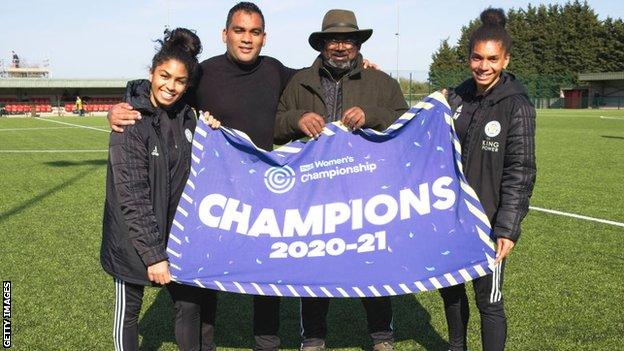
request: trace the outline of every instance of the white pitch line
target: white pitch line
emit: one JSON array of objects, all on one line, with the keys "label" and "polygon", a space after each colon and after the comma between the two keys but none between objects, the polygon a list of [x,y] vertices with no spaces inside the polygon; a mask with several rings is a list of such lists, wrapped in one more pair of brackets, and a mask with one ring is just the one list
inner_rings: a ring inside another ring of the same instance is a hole
[{"label": "white pitch line", "polygon": [[75,129],[79,127],[33,127],[31,128],[0,128],[0,132],[9,131],[22,131],[39,130],[43,130],[62,129]]},{"label": "white pitch line", "polygon": [[86,153],[103,152],[107,152],[110,150],[0,150],[0,153]]},{"label": "white pitch line", "polygon": [[528,207],[532,210],[534,210],[554,214],[564,216],[580,219],[597,222],[621,227],[624,227],[624,223],[608,220],[602,219],[581,215],[570,213],[555,210],[547,209],[532,206]]},{"label": "white pitch line", "polygon": [[605,119],[620,120],[624,120],[624,117],[614,117],[600,116],[601,119]]},{"label": "white pitch line", "polygon": [[66,125],[82,128],[87,129],[105,132],[109,134],[111,130],[107,130],[93,127],[75,124],[64,122],[53,120],[44,119],[39,117],[35,117],[35,119],[43,121],[56,123]]}]

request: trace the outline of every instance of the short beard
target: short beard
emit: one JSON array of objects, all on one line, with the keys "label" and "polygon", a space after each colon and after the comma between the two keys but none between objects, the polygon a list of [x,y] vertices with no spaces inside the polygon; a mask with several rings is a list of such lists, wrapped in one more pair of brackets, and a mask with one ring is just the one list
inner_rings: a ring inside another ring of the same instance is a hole
[{"label": "short beard", "polygon": [[331,67],[339,69],[349,69],[351,68],[352,60],[344,61],[337,61],[330,59],[326,59],[327,64]]}]

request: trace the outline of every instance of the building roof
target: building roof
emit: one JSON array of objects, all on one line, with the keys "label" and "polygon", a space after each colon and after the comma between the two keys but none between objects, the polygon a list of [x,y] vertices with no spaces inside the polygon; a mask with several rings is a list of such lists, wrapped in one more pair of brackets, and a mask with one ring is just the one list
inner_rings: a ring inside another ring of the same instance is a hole
[{"label": "building roof", "polygon": [[605,81],[624,80],[624,71],[619,72],[614,72],[592,73],[579,73],[578,77],[580,82],[597,81]]},{"label": "building roof", "polygon": [[5,79],[0,79],[0,88],[125,88],[129,79],[64,79],[20,78],[7,78]]},{"label": "building roof", "polygon": [[6,67],[6,72],[17,73],[28,73],[32,72],[37,73],[49,73],[49,69],[48,69],[44,67],[18,67],[20,68],[12,67],[8,67],[7,69]]}]

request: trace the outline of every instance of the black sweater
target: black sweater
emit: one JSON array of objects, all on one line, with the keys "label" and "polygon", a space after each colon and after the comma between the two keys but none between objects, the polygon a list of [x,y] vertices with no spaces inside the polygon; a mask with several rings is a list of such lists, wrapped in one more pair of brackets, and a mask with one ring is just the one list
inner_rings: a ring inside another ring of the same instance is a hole
[{"label": "black sweater", "polygon": [[272,57],[262,56],[252,65],[244,65],[236,63],[229,59],[227,55],[223,54],[203,61],[200,66],[200,76],[196,85],[195,93],[191,92],[191,104],[201,111],[207,111],[221,121],[224,126],[234,128],[245,132],[257,146],[266,150],[271,150],[273,146],[273,133],[278,100],[285,86],[291,77],[296,71],[286,67],[280,62]]}]

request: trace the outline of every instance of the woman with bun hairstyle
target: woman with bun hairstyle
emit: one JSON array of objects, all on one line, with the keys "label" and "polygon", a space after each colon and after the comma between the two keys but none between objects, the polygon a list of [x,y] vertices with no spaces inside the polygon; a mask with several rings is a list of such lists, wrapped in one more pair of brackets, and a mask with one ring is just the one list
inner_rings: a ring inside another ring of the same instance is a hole
[{"label": "woman with bun hairstyle", "polygon": [[[166,250],[168,235],[176,209],[190,170],[191,141],[196,124],[195,113],[181,98],[189,85],[198,65],[197,56],[201,50],[200,40],[191,30],[179,28],[165,32],[164,40],[158,40],[160,48],[152,59],[149,80],[129,81],[124,99],[142,113],[143,118],[127,128],[124,133],[111,132],[110,136],[101,253],[101,263],[104,270],[114,277],[116,302],[114,316],[114,338],[115,350],[138,350],[138,320],[145,286],[167,284],[176,308],[176,338],[180,341],[190,340],[190,335],[178,332],[184,329],[189,317],[181,318],[181,302],[188,299],[186,287],[170,282],[171,278]],[[215,293],[197,289],[195,295]],[[211,126],[218,127],[218,121],[213,121]]]},{"label": "woman with bun hairstyle", "polygon": [[[482,348],[487,351],[504,350],[507,326],[503,304],[502,285],[506,259],[520,236],[520,224],[527,213],[536,174],[534,136],[535,132],[535,111],[522,84],[511,74],[504,71],[509,63],[512,40],[505,28],[506,19],[503,10],[488,8],[480,16],[482,23],[471,35],[469,43],[469,65],[473,76],[448,93],[448,100],[454,112],[455,128],[462,147],[462,162],[465,175],[470,185],[477,193],[492,227],[491,235],[497,245],[494,272],[473,281],[476,304],[480,313]],[[466,350],[466,338],[469,315],[468,302],[464,283],[439,290],[443,298],[449,333],[450,350]]]}]

